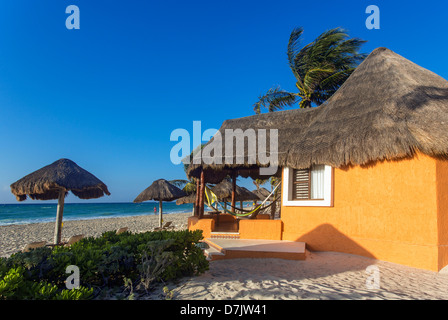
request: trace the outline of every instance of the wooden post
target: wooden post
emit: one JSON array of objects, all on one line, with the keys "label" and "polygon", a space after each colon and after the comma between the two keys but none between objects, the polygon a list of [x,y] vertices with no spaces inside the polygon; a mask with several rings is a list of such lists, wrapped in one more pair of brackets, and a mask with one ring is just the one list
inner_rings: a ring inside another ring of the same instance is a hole
[{"label": "wooden post", "polygon": [[196,180],[196,194],[194,206],[194,214],[195,216],[199,216],[199,202],[200,184],[200,180],[198,177]]},{"label": "wooden post", "polygon": [[159,200],[159,227],[162,227],[162,215],[163,213],[162,200]]},{"label": "wooden post", "polygon": [[200,185],[199,204],[199,218],[203,218],[202,217],[204,213],[204,201],[205,183],[205,179],[204,172],[202,169],[200,177]]},{"label": "wooden post", "polygon": [[63,188],[61,188],[59,192],[58,202],[56,219],[55,228],[54,239],[54,243],[55,245],[59,245],[61,243],[62,225],[64,207],[65,195],[65,191],[67,191]]},{"label": "wooden post", "polygon": [[231,211],[234,212],[235,212],[235,208],[236,200],[235,202],[236,184],[236,174],[233,174],[232,177],[232,185],[231,202]]}]

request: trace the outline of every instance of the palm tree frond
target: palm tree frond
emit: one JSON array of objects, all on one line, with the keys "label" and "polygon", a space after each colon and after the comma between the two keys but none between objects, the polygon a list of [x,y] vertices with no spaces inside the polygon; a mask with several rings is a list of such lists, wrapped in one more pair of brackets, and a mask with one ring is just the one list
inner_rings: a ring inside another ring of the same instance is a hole
[{"label": "palm tree frond", "polygon": [[351,68],[346,70],[342,70],[331,75],[327,77],[320,82],[320,89],[322,90],[329,91],[329,90],[334,92],[340,87],[341,83],[344,83],[355,69],[356,68]]},{"label": "palm tree frond", "polygon": [[306,108],[321,104],[331,97],[334,93],[345,81],[359,64],[366,58],[366,54],[359,53],[360,48],[366,41],[356,38],[349,39],[346,31],[341,28],[335,28],[325,31],[312,42],[300,48],[300,44],[302,40],[303,31],[303,27],[297,27],[291,32],[287,48],[288,63],[294,75],[297,80],[296,85],[299,91],[298,93],[289,93],[277,87],[269,90],[265,95],[259,97],[259,100],[253,105],[255,113],[259,114],[264,107],[270,112],[282,109],[293,104],[298,103],[300,108]]},{"label": "palm tree frond", "polygon": [[298,53],[299,49],[299,45],[301,41],[301,37],[303,33],[303,28],[301,27],[297,27],[299,28],[294,28],[290,35],[290,36],[287,48],[287,54],[290,67],[295,76],[296,76],[297,80],[300,80],[300,77],[296,70],[296,64],[295,57]]},{"label": "palm tree frond", "polygon": [[257,114],[261,113],[261,107],[268,109],[269,112],[274,112],[274,111],[283,109],[284,107],[291,106],[296,102],[296,95],[283,90],[278,87],[269,89],[267,93],[259,97],[259,101],[254,104],[254,110]]},{"label": "palm tree frond", "polygon": [[180,179],[177,179],[168,181],[170,183],[174,185],[179,188],[183,188],[186,184],[190,182],[191,181]]},{"label": "palm tree frond", "polygon": [[325,68],[315,68],[308,71],[305,76],[304,81],[304,85],[307,90],[314,90],[318,87],[319,87],[322,81],[333,74],[334,74],[334,69],[332,68],[327,67],[327,68],[323,67]]}]

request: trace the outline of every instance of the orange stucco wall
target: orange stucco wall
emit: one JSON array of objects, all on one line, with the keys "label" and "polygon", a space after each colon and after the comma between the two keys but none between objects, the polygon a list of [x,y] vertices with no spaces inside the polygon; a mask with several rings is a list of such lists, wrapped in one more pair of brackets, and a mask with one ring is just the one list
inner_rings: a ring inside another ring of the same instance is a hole
[{"label": "orange stucco wall", "polygon": [[215,223],[214,219],[212,217],[199,219],[195,216],[192,216],[188,218],[188,229],[192,231],[197,230],[202,230],[203,232],[203,237],[205,238],[209,238],[211,233],[213,230]]},{"label": "orange stucco wall", "polygon": [[240,220],[239,225],[239,231],[241,239],[258,239],[277,240],[281,240],[282,236],[282,220],[257,219],[247,219],[245,220]]},{"label": "orange stucco wall", "polygon": [[309,249],[320,251],[336,251],[357,254],[415,267],[438,271],[448,263],[448,193],[448,161],[439,160],[420,154],[413,158],[396,161],[383,161],[364,167],[356,166],[345,169],[333,169],[333,207],[302,207],[282,206],[281,217],[283,224],[282,240],[305,241]]},{"label": "orange stucco wall", "polygon": [[443,268],[444,266],[448,265],[448,161],[437,160],[436,166],[437,188],[437,198],[438,216],[439,258],[439,269]]}]

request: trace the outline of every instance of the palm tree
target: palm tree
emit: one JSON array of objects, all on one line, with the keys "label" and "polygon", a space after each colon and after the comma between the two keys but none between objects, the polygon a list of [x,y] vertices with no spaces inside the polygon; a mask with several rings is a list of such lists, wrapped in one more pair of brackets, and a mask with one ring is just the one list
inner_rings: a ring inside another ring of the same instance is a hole
[{"label": "palm tree", "polygon": [[196,179],[192,177],[190,180],[180,179],[170,180],[169,182],[174,185],[181,189],[188,194],[190,194],[196,192]]},{"label": "palm tree", "polygon": [[[177,179],[169,181],[169,182],[178,187],[188,194],[190,194],[196,192],[196,178],[192,177],[191,176],[190,180],[181,179]],[[202,144],[196,148],[187,156],[183,159],[182,160],[183,165],[184,169],[184,172],[187,173],[187,170],[190,164],[193,159],[193,155],[199,150],[203,148],[206,144]]]},{"label": "palm tree", "polygon": [[288,106],[292,106],[298,102],[299,108],[307,108],[321,104],[331,97],[336,90],[340,87],[366,55],[358,53],[359,49],[366,41],[357,38],[347,39],[348,36],[343,29],[339,28],[332,29],[323,33],[311,43],[301,48],[300,43],[302,39],[303,27],[294,28],[290,36],[287,49],[287,54],[289,65],[296,79],[297,93],[287,92],[279,87],[275,87],[268,90],[266,94],[260,96],[258,101],[254,105],[254,110],[257,114],[261,113],[261,107],[267,108],[270,113]]}]

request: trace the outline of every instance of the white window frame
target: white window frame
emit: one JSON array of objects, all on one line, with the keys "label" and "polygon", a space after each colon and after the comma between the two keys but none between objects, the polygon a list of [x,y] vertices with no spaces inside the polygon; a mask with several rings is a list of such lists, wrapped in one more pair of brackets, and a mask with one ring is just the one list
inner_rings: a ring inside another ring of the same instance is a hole
[{"label": "white window frame", "polygon": [[292,189],[291,185],[292,183],[292,179],[293,169],[287,167],[283,168],[283,175],[282,202],[283,206],[296,206],[319,207],[333,207],[333,169],[331,166],[325,165],[324,174],[324,199],[320,200],[292,200]]}]

